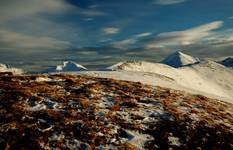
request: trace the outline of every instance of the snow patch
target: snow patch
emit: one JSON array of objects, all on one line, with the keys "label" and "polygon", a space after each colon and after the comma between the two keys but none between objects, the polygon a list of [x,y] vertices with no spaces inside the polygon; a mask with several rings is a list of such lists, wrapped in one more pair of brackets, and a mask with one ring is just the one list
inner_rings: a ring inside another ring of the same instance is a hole
[{"label": "snow patch", "polygon": [[129,142],[135,146],[136,146],[137,149],[139,149],[143,148],[145,143],[150,140],[153,140],[153,137],[147,134],[141,134],[141,133],[130,130],[126,130],[126,131],[130,138],[129,137]]}]

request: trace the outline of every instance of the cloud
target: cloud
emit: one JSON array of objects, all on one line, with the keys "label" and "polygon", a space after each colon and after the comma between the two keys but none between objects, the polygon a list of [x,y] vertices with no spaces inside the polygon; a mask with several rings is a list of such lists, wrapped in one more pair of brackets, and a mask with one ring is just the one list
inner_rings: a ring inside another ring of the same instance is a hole
[{"label": "cloud", "polygon": [[107,39],[103,39],[99,40],[100,43],[104,43],[112,41],[112,39],[110,38],[105,38]]},{"label": "cloud", "polygon": [[6,20],[13,19],[17,17],[25,16],[29,16],[36,15],[36,14],[44,12],[45,13],[59,13],[70,10],[76,8],[62,0],[33,0],[35,1],[27,0],[19,0],[21,1],[15,0],[10,0],[6,1],[1,1],[0,4],[0,13],[2,14],[0,17],[1,21]]},{"label": "cloud", "polygon": [[6,21],[20,17],[30,16],[37,15],[44,13],[56,14],[69,13],[79,14],[85,16],[92,17],[99,16],[103,16],[107,14],[105,13],[94,9],[82,8],[70,4],[64,0],[19,0],[2,0],[4,1],[0,1],[0,17],[1,21]]},{"label": "cloud", "polygon": [[79,14],[89,17],[93,17],[104,16],[108,15],[106,13],[101,11],[90,9],[77,8],[78,11],[80,11],[76,13],[81,13]]},{"label": "cloud", "polygon": [[131,47],[135,44],[141,39],[139,38],[144,38],[149,36],[153,34],[149,32],[145,32],[143,33],[137,34],[132,36],[127,39],[122,40],[113,42],[111,44],[113,47],[118,48],[127,49]]},{"label": "cloud", "polygon": [[91,21],[95,19],[92,18],[84,18],[83,21]]},{"label": "cloud", "polygon": [[144,32],[146,33],[141,33],[134,36],[137,38],[146,37],[152,35],[152,33],[150,32]]},{"label": "cloud", "polygon": [[225,30],[221,32],[216,33],[210,38],[209,38],[207,42],[209,43],[206,43],[215,47],[220,47],[218,48],[222,47],[233,46],[233,30],[231,29],[227,29],[229,30]]},{"label": "cloud", "polygon": [[187,0],[158,0],[154,1],[154,4],[163,5],[169,5],[181,3],[185,2]]},{"label": "cloud", "polygon": [[[40,47],[47,48],[51,48],[58,49],[57,43],[61,44],[60,49],[65,48],[69,45],[66,41],[74,42],[80,45],[90,42],[83,38],[76,38],[79,37],[85,36],[87,35],[89,39],[93,37],[89,36],[89,30],[84,26],[80,26],[81,23],[75,19],[71,20],[75,22],[72,24],[62,20],[63,18],[71,15],[81,18],[89,18],[84,21],[90,21],[95,18],[92,16],[100,16],[105,15],[104,13],[95,9],[81,8],[75,5],[70,4],[65,0],[28,0],[4,0],[0,2],[0,29],[3,35],[0,35],[2,37],[8,37],[13,38],[13,33],[17,35],[15,40],[16,44],[12,43],[12,48],[15,44],[19,46],[19,48],[15,47],[15,51],[22,47],[27,47],[27,49],[37,47],[39,46],[39,41],[38,44],[35,42],[37,37],[42,44]],[[16,43],[23,40],[20,39],[24,39],[26,41],[30,41],[29,38],[32,38],[32,44],[28,43]],[[0,39],[0,47],[7,42],[3,42],[3,39]],[[51,46],[47,45],[51,42]],[[7,47],[11,45],[8,44]]]},{"label": "cloud", "polygon": [[63,50],[68,48],[71,47],[71,43],[66,41],[64,41],[49,37],[27,35],[22,33],[9,31],[7,30],[0,30],[0,43],[1,47],[0,49],[18,50],[19,49],[28,50],[26,49],[34,50],[32,49],[39,50],[59,50]]},{"label": "cloud", "polygon": [[119,33],[120,29],[115,27],[105,27],[107,28],[103,28],[102,31],[106,34],[115,34]]},{"label": "cloud", "polygon": [[207,40],[216,34],[212,31],[221,27],[223,23],[222,21],[216,21],[211,23],[210,23],[193,28],[181,31],[168,32],[162,33],[158,35],[153,39],[148,42],[146,42],[145,47],[150,49],[151,48],[158,48],[166,46],[179,45],[190,45],[198,42],[203,41],[203,39]]},{"label": "cloud", "polygon": [[120,41],[112,42],[112,46],[116,48],[120,48],[125,49],[130,48],[128,47],[137,42],[137,40],[133,38],[130,38],[125,40]]},{"label": "cloud", "polygon": [[93,9],[100,7],[100,5],[96,4],[88,6],[88,8]]}]

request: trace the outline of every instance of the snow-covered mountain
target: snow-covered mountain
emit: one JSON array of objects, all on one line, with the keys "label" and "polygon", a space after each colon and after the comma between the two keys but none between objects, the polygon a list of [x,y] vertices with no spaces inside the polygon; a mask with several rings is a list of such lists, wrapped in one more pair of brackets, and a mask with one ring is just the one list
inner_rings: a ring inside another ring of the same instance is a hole
[{"label": "snow-covered mountain", "polygon": [[207,60],[202,60],[201,62],[194,64],[178,68],[175,68],[164,64],[147,62],[143,61],[130,61],[122,62],[107,68],[114,71],[112,72],[100,72],[94,73],[95,76],[104,77],[108,77],[118,79],[142,82],[148,84],[154,85],[176,89],[183,90],[194,93],[199,94],[205,95],[210,97],[226,99],[233,102],[233,70],[229,69],[224,66],[213,61]]},{"label": "snow-covered mountain", "polygon": [[55,67],[50,68],[42,72],[48,73],[53,72],[67,72],[82,71],[86,70],[88,69],[83,66],[73,61],[67,61],[63,62],[63,64],[59,65],[58,65]]},{"label": "snow-covered mountain", "polygon": [[9,65],[1,64],[0,65],[0,72],[12,72],[14,74],[21,74],[25,72],[21,69],[10,67]]},{"label": "snow-covered mountain", "polygon": [[157,71],[161,70],[165,71],[164,70],[168,71],[169,70],[176,70],[171,67],[167,65],[159,63],[153,63],[145,61],[126,61],[124,62],[120,62],[114,65],[107,68],[109,70],[115,71],[120,70],[132,71],[147,72],[155,72],[157,69]]},{"label": "snow-covered mountain", "polygon": [[220,63],[225,66],[228,67],[233,67],[233,57],[229,57],[219,62]]},{"label": "snow-covered mountain", "polygon": [[185,66],[198,63],[199,62],[201,61],[199,59],[183,53],[179,51],[178,51],[174,53],[168,56],[168,57],[161,61],[161,63],[166,64],[168,65],[176,68]]}]

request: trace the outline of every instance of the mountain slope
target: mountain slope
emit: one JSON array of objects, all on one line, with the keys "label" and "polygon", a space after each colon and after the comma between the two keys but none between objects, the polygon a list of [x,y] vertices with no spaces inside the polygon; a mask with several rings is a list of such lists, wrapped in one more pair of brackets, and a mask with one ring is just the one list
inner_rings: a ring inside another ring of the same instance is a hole
[{"label": "mountain slope", "polygon": [[[233,71],[219,64],[209,60],[205,60],[200,63],[187,66],[179,68],[174,68],[163,64],[146,62],[122,62],[117,64],[119,65],[114,65],[110,67],[113,70],[122,72],[122,76],[125,74],[129,74],[129,71],[135,73],[139,76],[135,78],[139,81],[144,83],[173,88],[176,89],[180,89],[188,91],[188,92],[201,93],[207,96],[212,95],[226,99],[229,101],[233,102]],[[130,81],[134,80],[133,74],[131,76],[125,75],[126,78],[122,77],[118,77],[120,74],[118,76],[113,73],[109,73],[109,76],[114,77],[117,79],[130,80]],[[152,81],[147,81],[146,77],[142,74],[141,79],[139,79],[141,73],[151,73],[146,75]],[[107,77],[107,72],[104,73],[98,72],[97,75]],[[163,80],[168,78],[173,81]]]},{"label": "mountain slope", "polygon": [[181,67],[188,65],[195,64],[201,61],[199,59],[183,53],[179,51],[178,51],[174,53],[169,56],[160,62],[161,63],[166,64],[168,65],[176,68]]},{"label": "mountain slope", "polygon": [[145,72],[157,73],[158,74],[163,75],[167,77],[175,78],[179,76],[176,68],[171,67],[167,65],[159,63],[154,63],[143,61],[124,61],[126,62],[122,62],[118,63],[115,65],[108,67],[109,70],[116,71],[122,70],[127,71]]},{"label": "mountain slope", "polygon": [[58,65],[55,67],[50,68],[42,72],[48,73],[47,72],[49,73],[50,72],[67,72],[82,71],[87,70],[87,68],[85,68],[85,67],[81,65],[76,63],[77,62],[69,61],[64,61],[62,65]]},{"label": "mountain slope", "polygon": [[[230,95],[232,98],[233,100],[233,70],[230,69],[220,64],[213,61],[207,60],[204,61],[199,64],[195,65],[194,64],[191,68],[197,72],[199,74],[207,81],[211,81],[212,82],[220,87],[222,91],[228,95]],[[187,66],[186,68],[188,68]]]}]

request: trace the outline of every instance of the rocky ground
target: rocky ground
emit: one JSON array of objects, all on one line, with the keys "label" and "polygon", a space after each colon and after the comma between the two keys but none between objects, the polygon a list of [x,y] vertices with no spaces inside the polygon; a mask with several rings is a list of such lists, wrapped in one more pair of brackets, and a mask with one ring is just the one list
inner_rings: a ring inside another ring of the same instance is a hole
[{"label": "rocky ground", "polygon": [[200,95],[193,95],[183,92],[160,87],[154,87],[135,82],[121,81],[117,80],[76,75],[25,75],[15,76],[9,73],[8,75],[2,73],[0,76],[0,149],[62,149],[102,150],[107,149],[130,149],[128,150],[140,149],[233,149],[233,106],[232,104],[208,98]]}]

